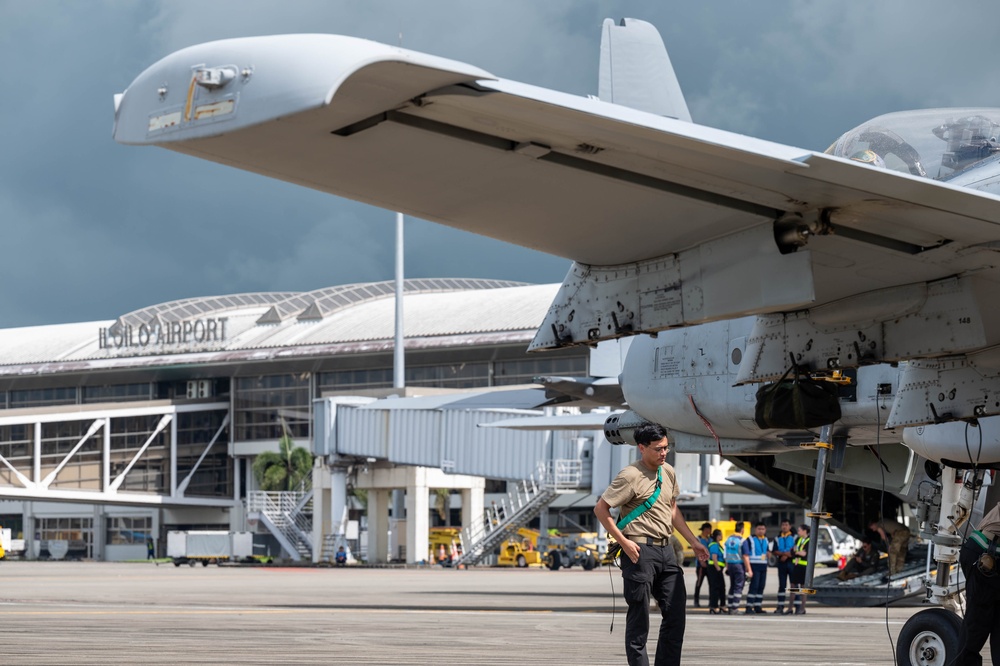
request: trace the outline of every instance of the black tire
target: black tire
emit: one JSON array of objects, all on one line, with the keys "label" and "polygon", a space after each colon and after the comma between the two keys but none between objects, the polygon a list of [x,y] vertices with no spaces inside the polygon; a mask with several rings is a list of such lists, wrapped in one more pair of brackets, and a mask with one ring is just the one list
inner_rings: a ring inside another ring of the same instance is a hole
[{"label": "black tire", "polygon": [[935,608],[922,611],[912,616],[904,625],[898,636],[896,647],[897,665],[902,666],[943,666],[951,661],[957,654],[959,649],[961,620],[955,613],[941,608]]},{"label": "black tire", "polygon": [[518,554],[516,560],[516,566],[519,568],[526,568],[528,565],[525,556],[522,554]]},{"label": "black tire", "polygon": [[562,565],[562,559],[560,551],[550,551],[549,556],[548,568],[553,571],[556,571],[560,569]]},{"label": "black tire", "polygon": [[194,560],[190,560],[189,559],[188,564],[190,567],[194,567],[196,565],[196,561]]},{"label": "black tire", "polygon": [[210,561],[208,560],[202,560],[202,565],[203,567],[207,567],[209,565]]},{"label": "black tire", "polygon": [[181,563],[180,561],[176,560],[173,563],[175,567],[180,567]]},{"label": "black tire", "polygon": [[598,566],[598,563],[596,559],[593,555],[589,555],[582,561],[582,566],[584,570],[588,571],[592,570]]}]

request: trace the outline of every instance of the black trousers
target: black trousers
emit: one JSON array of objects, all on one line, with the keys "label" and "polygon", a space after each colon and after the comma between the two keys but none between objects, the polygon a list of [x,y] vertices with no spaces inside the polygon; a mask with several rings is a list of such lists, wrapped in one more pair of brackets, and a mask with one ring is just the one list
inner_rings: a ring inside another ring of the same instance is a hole
[{"label": "black trousers", "polygon": [[706,574],[708,566],[707,563],[703,565],[700,561],[696,559],[696,576],[695,587],[693,596],[696,605],[699,605],[702,585],[706,578]]},{"label": "black trousers", "polygon": [[[786,599],[786,591],[788,583],[794,568],[793,560],[789,558],[783,561],[779,559],[777,564],[778,586],[777,604],[778,608],[784,608]],[[791,603],[788,607],[791,608]]]},{"label": "black trousers", "polygon": [[655,598],[662,613],[655,659],[655,666],[674,666],[680,664],[685,624],[686,591],[683,579],[683,570],[676,560],[672,546],[653,546],[640,544],[640,555],[638,563],[634,563],[625,554],[621,558],[625,600],[628,606],[625,634],[625,645],[627,661],[630,666],[648,666],[649,662],[646,646],[649,629],[649,617],[650,597]]},{"label": "black trousers", "polygon": [[983,552],[982,548],[973,541],[967,539],[961,548],[959,562],[966,579],[966,608],[961,630],[960,649],[956,659],[948,663],[957,666],[980,666],[983,662],[980,652],[989,638],[990,646],[993,666],[1000,665],[1000,570],[995,576],[987,577],[978,570],[976,563]]},{"label": "black trousers", "polygon": [[709,590],[709,609],[726,608],[725,585],[724,576],[722,571],[713,565],[706,566],[706,575],[708,580]]},{"label": "black trousers", "polygon": [[[793,588],[800,588],[805,584],[807,565],[796,564],[793,567],[790,579]],[[805,595],[801,594],[792,595],[792,606],[795,612],[805,612]]]}]

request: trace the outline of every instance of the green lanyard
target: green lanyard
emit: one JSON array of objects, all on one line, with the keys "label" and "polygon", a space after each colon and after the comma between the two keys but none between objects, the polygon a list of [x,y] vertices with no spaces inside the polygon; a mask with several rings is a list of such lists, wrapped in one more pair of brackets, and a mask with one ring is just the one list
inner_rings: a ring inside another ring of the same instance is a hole
[{"label": "green lanyard", "polygon": [[653,494],[626,516],[618,521],[616,525],[620,530],[628,524],[648,510],[656,501],[660,493],[662,482],[662,478],[661,467],[657,467],[657,474],[656,488]]}]

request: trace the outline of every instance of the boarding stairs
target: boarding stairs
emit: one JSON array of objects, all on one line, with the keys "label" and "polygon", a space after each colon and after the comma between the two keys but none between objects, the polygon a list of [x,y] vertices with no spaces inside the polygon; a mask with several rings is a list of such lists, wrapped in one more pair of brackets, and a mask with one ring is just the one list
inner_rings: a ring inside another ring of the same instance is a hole
[{"label": "boarding stairs", "polygon": [[517,531],[544,511],[558,495],[578,491],[581,485],[582,473],[582,460],[553,460],[540,463],[534,475],[518,483],[501,502],[485,508],[483,521],[463,528],[459,536],[461,555],[452,562],[455,567],[477,564],[491,554],[504,542],[516,535]]},{"label": "boarding stairs", "polygon": [[312,532],[311,507],[313,492],[310,487],[308,490],[274,492],[268,491],[250,491],[247,496],[247,517],[250,522],[259,521],[278,541],[293,561],[312,560]]}]

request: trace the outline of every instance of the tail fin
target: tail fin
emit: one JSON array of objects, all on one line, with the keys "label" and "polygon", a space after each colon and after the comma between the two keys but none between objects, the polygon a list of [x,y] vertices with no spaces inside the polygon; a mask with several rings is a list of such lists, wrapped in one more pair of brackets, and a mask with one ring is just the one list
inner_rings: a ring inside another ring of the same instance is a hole
[{"label": "tail fin", "polygon": [[691,117],[678,81],[662,39],[654,26],[644,21],[626,18],[616,25],[613,19],[607,19],[603,22],[598,96],[601,100],[649,112],[690,122]]}]

